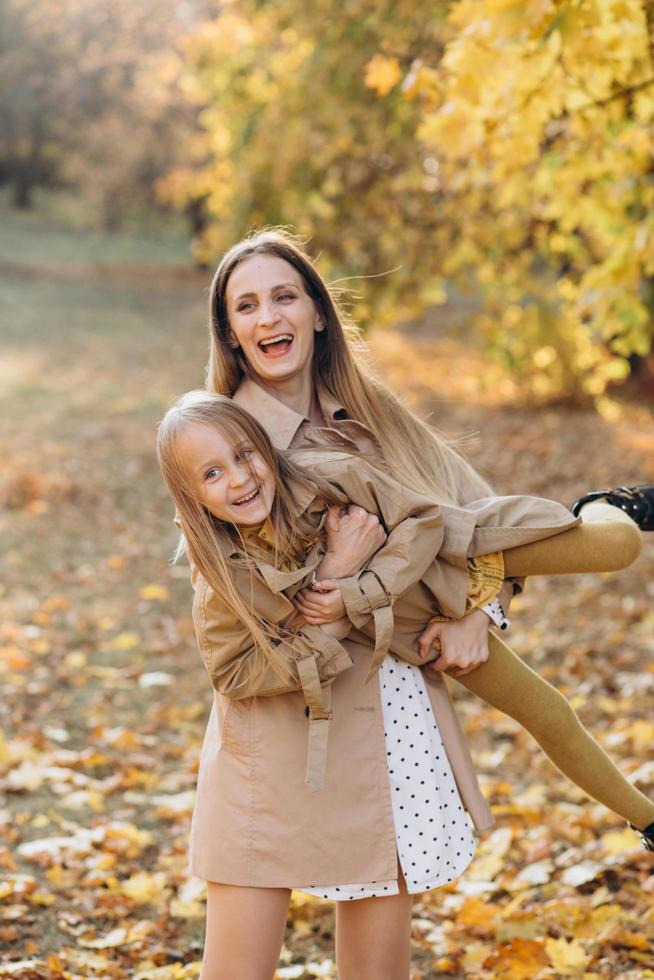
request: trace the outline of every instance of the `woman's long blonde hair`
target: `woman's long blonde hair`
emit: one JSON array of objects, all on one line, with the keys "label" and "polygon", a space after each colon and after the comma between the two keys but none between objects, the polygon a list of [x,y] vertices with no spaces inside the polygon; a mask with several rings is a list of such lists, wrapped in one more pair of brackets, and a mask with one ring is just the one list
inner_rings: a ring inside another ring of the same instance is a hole
[{"label": "woman's long blonde hair", "polygon": [[210,291],[210,355],[207,373],[207,390],[232,397],[248,370],[241,351],[231,346],[226,291],[230,276],[238,264],[255,254],[270,254],[285,260],[298,272],[326,327],[316,334],[313,367],[314,384],[325,389],[342,404],[351,418],[364,423],[377,438],[392,475],[402,484],[430,496],[437,503],[462,503],[461,484],[464,480],[469,491],[479,497],[491,494],[491,488],[444,436],[414,414],[371,372],[364,359],[365,346],[356,327],[341,314],[336,300],[298,240],[287,231],[274,229],[256,232],[232,247],[224,256],[215,272]]},{"label": "woman's long blonde hair", "polygon": [[[287,679],[286,658],[279,657],[274,644],[283,637],[280,631],[256,615],[253,606],[253,557],[259,555],[270,560],[271,555],[243,536],[235,525],[221,521],[209,512],[201,501],[180,447],[180,439],[190,423],[214,427],[231,446],[246,444],[257,452],[274,477],[275,491],[270,517],[273,529],[274,547],[273,562],[277,565],[302,563],[311,540],[316,538],[316,529],[303,513],[298,516],[294,488],[308,489],[325,503],[325,507],[346,501],[327,481],[314,477],[274,447],[264,430],[254,418],[226,397],[198,390],[185,393],[168,411],[158,426],[157,455],[163,478],[176,506],[182,534],[175,558],[179,559],[185,552],[222,602],[248,629],[255,644],[280,678]],[[237,567],[250,569],[250,603],[245,599],[236,587],[234,575]],[[226,536],[237,551],[235,559],[225,556]]]}]

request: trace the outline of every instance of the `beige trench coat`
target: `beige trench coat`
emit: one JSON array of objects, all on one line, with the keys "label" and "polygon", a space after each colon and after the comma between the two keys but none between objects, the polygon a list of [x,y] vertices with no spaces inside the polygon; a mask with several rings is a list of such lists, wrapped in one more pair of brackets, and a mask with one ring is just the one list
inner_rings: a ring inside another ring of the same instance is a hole
[{"label": "beige trench coat", "polygon": [[[348,611],[358,626],[342,644],[307,626],[287,645],[289,674],[286,685],[271,672],[256,691],[248,681],[254,653],[248,633],[230,615],[202,577],[195,573],[194,620],[201,652],[214,686],[214,703],[205,733],[191,833],[190,871],[206,879],[234,884],[287,888],[306,881],[325,886],[394,878],[398,869],[378,682],[365,683],[371,663],[371,639],[379,625],[371,617],[369,574],[346,580]],[[405,524],[399,545],[390,532],[385,555],[379,555],[375,580],[393,600],[406,589],[407,556],[426,567],[423,582],[432,571],[432,581],[404,592],[407,603],[395,602],[396,626],[392,644],[405,657],[419,663],[414,644],[421,627],[415,619],[433,609],[434,595],[448,614],[461,615],[461,595],[465,600],[465,556],[499,550],[555,534],[578,522],[560,504],[529,497],[486,498],[462,508],[437,508],[419,496],[395,484],[389,498],[388,483],[375,472],[375,484],[361,477],[361,460],[344,465],[342,453],[299,454],[298,458],[339,484],[347,498],[382,513],[386,527]],[[344,412],[323,395],[322,408],[335,423],[328,433],[310,428],[307,422],[247,380],[234,399],[257,416],[279,448],[301,448],[322,443],[369,452],[377,447],[365,426],[340,417]],[[479,831],[492,825],[492,818],[478,786],[470,757],[442,675],[426,670],[424,678],[443,741],[464,804]],[[322,555],[318,551],[296,572],[283,572],[261,563],[255,586],[254,608],[275,623],[284,618],[293,608],[287,596],[303,585]],[[321,727],[319,710],[307,721],[304,693],[312,686],[318,697],[328,690],[327,706],[331,711],[324,787],[317,791],[305,782],[307,725]],[[438,552],[446,558],[435,573],[433,556]],[[379,481],[387,486],[380,507]],[[413,512],[413,529],[405,517]]]}]

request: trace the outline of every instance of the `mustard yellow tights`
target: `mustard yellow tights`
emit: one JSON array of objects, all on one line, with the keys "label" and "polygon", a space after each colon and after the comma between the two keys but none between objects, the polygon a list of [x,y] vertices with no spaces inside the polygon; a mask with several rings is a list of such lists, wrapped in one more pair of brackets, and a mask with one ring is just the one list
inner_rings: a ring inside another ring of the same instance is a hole
[{"label": "mustard yellow tights", "polygon": [[[619,771],[600,746],[584,728],[565,696],[531,669],[495,633],[489,633],[489,660],[472,672],[457,679],[463,686],[515,720],[532,735],[553,763],[573,782],[592,797],[638,828],[643,829],[654,821],[654,803],[636,789]],[[641,549],[640,531],[634,522],[618,509],[602,502],[593,502],[583,508],[581,524],[552,538],[504,551],[505,573],[507,577],[564,573],[612,571],[626,567],[634,561]]]}]

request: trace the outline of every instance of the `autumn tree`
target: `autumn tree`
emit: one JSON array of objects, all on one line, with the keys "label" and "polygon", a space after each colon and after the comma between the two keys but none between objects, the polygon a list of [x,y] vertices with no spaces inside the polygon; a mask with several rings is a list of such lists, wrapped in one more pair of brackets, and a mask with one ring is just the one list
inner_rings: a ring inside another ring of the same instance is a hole
[{"label": "autumn tree", "polygon": [[633,362],[649,353],[652,335],[652,119],[654,114],[651,7],[638,0],[490,0],[482,5],[471,0],[431,5],[347,3],[335,19],[327,2],[235,0],[193,34],[187,49],[186,91],[201,107],[202,132],[183,167],[173,168],[159,188],[169,201],[205,201],[211,223],[197,244],[202,255],[213,257],[255,224],[288,222],[310,237],[328,273],[374,275],[399,267],[397,272],[368,282],[356,311],[360,319],[387,322],[420,312],[429,302],[443,301],[447,283],[472,290],[484,308],[478,320],[488,345],[540,396],[584,393],[597,398],[625,379]]},{"label": "autumn tree", "polygon": [[483,291],[486,307],[480,321],[489,343],[530,379],[534,392],[546,395],[582,390],[600,399],[611,384],[624,380],[634,356],[647,356],[652,344],[654,249],[654,166],[654,65],[652,58],[654,11],[639,0],[604,2],[597,0],[490,0],[482,5],[465,0],[451,5],[443,49],[413,62],[406,74],[392,57],[385,70],[398,70],[406,97],[419,102],[421,119],[416,138],[433,156],[434,183],[424,207],[442,208],[444,219],[435,231],[434,250],[441,257],[443,276],[462,279],[471,276]]},{"label": "autumn tree", "polygon": [[374,61],[386,23],[407,53],[430,39],[435,44],[446,4],[417,5],[411,0],[377,4],[356,0],[343,5],[335,18],[333,4],[320,0],[308,5],[295,0],[242,0],[225,6],[217,17],[203,24],[190,40],[186,49],[188,70],[184,83],[186,93],[202,107],[200,118],[204,133],[192,143],[190,159],[172,170],[158,186],[165,199],[184,205],[193,200],[205,201],[211,223],[197,243],[198,253],[211,260],[255,225],[288,223],[312,240],[312,250],[321,254],[321,268],[334,278],[394,273],[374,280],[367,290],[364,280],[352,283],[363,296],[356,309],[359,319],[391,320],[419,310],[424,302],[427,251],[439,220],[438,211],[424,206],[429,176],[422,166],[423,153],[414,137],[420,118],[420,105],[406,100],[398,89],[382,100],[364,83],[372,71],[380,91],[391,91],[400,76],[396,68],[384,75],[385,62],[376,70]]},{"label": "autumn tree", "polygon": [[34,188],[44,184],[74,187],[99,215],[106,228],[116,226],[130,207],[157,206],[154,183],[184,152],[184,142],[195,126],[196,111],[178,87],[181,64],[178,46],[186,31],[195,27],[208,6],[199,0],[180,6],[172,0],[143,0],[136,5],[124,0],[47,0],[2,0],[0,7],[0,83],[2,87],[0,154],[0,175],[12,186],[14,202],[21,207],[29,206]]}]

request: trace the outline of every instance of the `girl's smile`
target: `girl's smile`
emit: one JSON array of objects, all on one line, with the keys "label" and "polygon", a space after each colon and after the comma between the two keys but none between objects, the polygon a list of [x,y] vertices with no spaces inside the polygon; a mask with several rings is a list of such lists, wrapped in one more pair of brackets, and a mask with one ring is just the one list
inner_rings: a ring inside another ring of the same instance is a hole
[{"label": "girl's smile", "polygon": [[274,476],[259,454],[243,439],[236,446],[229,443],[218,430],[207,424],[192,422],[187,425],[179,440],[179,447],[184,459],[186,469],[199,498],[210,513],[220,520],[243,526],[255,526],[263,522],[270,514],[275,492]]}]

